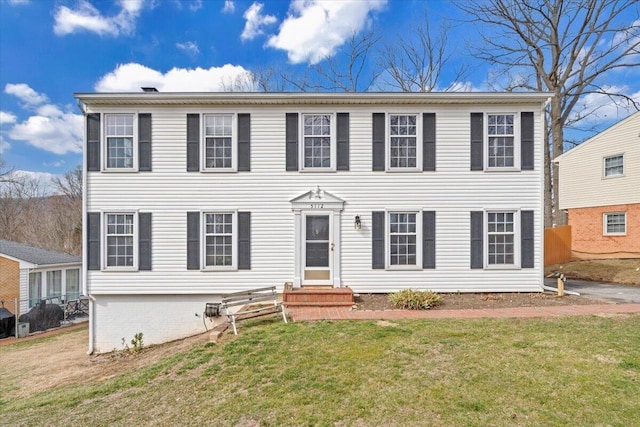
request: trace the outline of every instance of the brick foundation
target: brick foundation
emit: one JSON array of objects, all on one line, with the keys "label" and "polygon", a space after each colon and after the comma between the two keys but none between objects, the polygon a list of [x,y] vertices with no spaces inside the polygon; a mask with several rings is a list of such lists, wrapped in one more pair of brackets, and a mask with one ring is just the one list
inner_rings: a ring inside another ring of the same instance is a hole
[{"label": "brick foundation", "polygon": [[[17,262],[0,256],[0,300],[4,300],[6,308],[11,309],[13,300],[20,297],[19,291],[20,283],[20,274],[19,263]],[[7,303],[11,300],[11,304]]]},{"label": "brick foundation", "polygon": [[[577,258],[640,258],[640,204],[621,205],[568,209],[568,222],[572,229],[572,255]],[[604,213],[616,213],[619,212],[626,212],[626,236],[610,236],[604,235],[603,221]]]}]

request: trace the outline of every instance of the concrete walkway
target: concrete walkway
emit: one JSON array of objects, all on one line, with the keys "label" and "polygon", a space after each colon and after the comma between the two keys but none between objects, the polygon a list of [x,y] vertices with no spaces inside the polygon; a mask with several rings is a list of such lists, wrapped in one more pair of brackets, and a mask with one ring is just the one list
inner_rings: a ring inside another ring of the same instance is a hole
[{"label": "concrete walkway", "polygon": [[606,304],[540,307],[528,307],[485,309],[433,310],[434,311],[392,310],[377,311],[369,310],[353,310],[349,307],[293,307],[287,308],[287,312],[294,321],[339,320],[385,320],[408,319],[430,319],[453,318],[467,319],[476,318],[519,318],[552,317],[583,315],[610,315],[640,313],[640,304],[631,303],[623,304]]}]

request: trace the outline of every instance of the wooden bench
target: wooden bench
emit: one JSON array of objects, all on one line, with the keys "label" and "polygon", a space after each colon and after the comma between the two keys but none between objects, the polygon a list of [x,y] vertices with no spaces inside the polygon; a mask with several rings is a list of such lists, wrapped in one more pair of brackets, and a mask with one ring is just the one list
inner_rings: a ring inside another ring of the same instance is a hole
[{"label": "wooden bench", "polygon": [[[220,306],[224,311],[233,328],[234,334],[237,335],[236,322],[239,316],[252,314],[248,317],[277,313],[281,313],[285,324],[287,323],[286,312],[284,306],[278,299],[275,286],[255,289],[228,294],[223,297]],[[232,313],[231,309],[240,306],[240,310]],[[257,303],[269,301],[265,304],[257,304]]]}]

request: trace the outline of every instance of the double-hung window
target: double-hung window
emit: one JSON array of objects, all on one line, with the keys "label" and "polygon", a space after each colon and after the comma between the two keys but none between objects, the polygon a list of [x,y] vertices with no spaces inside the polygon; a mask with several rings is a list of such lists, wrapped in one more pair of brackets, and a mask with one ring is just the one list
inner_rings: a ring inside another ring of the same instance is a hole
[{"label": "double-hung window", "polygon": [[46,280],[47,298],[60,298],[62,295],[62,270],[55,270],[51,271],[46,271]]},{"label": "double-hung window", "polygon": [[604,178],[611,177],[624,176],[624,155],[614,155],[616,156],[604,157]]},{"label": "double-hung window", "polygon": [[120,268],[131,269],[135,267],[135,226],[134,228],[135,217],[135,213],[108,213],[105,215],[106,253],[106,268]]},{"label": "double-hung window", "polygon": [[388,114],[388,121],[389,125],[388,132],[388,167],[390,170],[415,169],[421,166],[419,161],[420,147],[421,145],[418,140],[419,130],[419,116],[416,114]]},{"label": "double-hung window", "polygon": [[487,257],[488,255],[487,264],[490,266],[494,266],[516,265],[516,254],[515,247],[516,237],[515,212],[487,212],[487,238],[488,246]]},{"label": "double-hung window", "polygon": [[389,253],[388,263],[389,267],[414,267],[419,266],[420,254],[421,248],[418,244],[419,228],[417,212],[388,212],[388,255]]},{"label": "double-hung window", "polygon": [[106,162],[105,166],[107,170],[132,170],[136,167],[135,162],[136,132],[134,131],[136,122],[135,114],[105,114],[105,134]]},{"label": "double-hung window", "polygon": [[328,170],[335,169],[335,128],[332,114],[302,114],[302,148],[301,153],[303,169],[310,170]]},{"label": "double-hung window", "polygon": [[487,114],[487,168],[516,168],[516,144],[515,140],[516,130],[516,114]]},{"label": "double-hung window", "polygon": [[204,264],[205,268],[214,269],[232,269],[237,267],[236,257],[236,247],[235,240],[237,236],[235,213],[231,212],[206,212],[204,215]]},{"label": "double-hung window", "polygon": [[616,213],[604,213],[604,235],[626,235],[626,213],[622,212]]},{"label": "double-hung window", "polygon": [[230,171],[235,170],[236,166],[235,164],[236,160],[234,154],[235,139],[234,128],[235,116],[232,114],[204,114],[204,169],[212,171]]}]

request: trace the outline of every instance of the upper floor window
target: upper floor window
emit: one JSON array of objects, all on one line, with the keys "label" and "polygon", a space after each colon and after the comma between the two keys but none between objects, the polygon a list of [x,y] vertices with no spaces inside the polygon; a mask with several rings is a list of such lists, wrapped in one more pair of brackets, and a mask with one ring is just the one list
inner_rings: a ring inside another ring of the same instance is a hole
[{"label": "upper floor window", "polygon": [[233,154],[234,150],[234,115],[230,114],[211,114],[204,116],[204,168],[210,170],[234,170],[234,158]]},{"label": "upper floor window", "polygon": [[487,114],[487,166],[490,168],[512,168],[516,166],[515,163],[515,114]]},{"label": "upper floor window", "polygon": [[624,155],[615,155],[617,156],[604,157],[604,177],[611,177],[620,176],[624,175]]},{"label": "upper floor window", "polygon": [[414,114],[389,114],[389,127],[388,132],[389,136],[388,155],[390,169],[405,168],[418,168],[418,162],[419,147],[418,142],[418,115]]},{"label": "upper floor window", "polygon": [[135,215],[132,213],[109,213],[105,215],[106,223],[106,268],[115,267],[134,268],[134,242],[135,238],[134,231],[134,219]]},{"label": "upper floor window", "polygon": [[623,213],[604,213],[604,235],[626,235],[626,213],[622,212]]},{"label": "upper floor window", "polygon": [[105,117],[105,135],[106,157],[106,169],[134,169],[135,127],[135,114],[107,114]]},{"label": "upper floor window", "polygon": [[332,114],[302,114],[302,161],[303,169],[333,169],[335,154],[334,129],[332,121],[333,117]]}]

